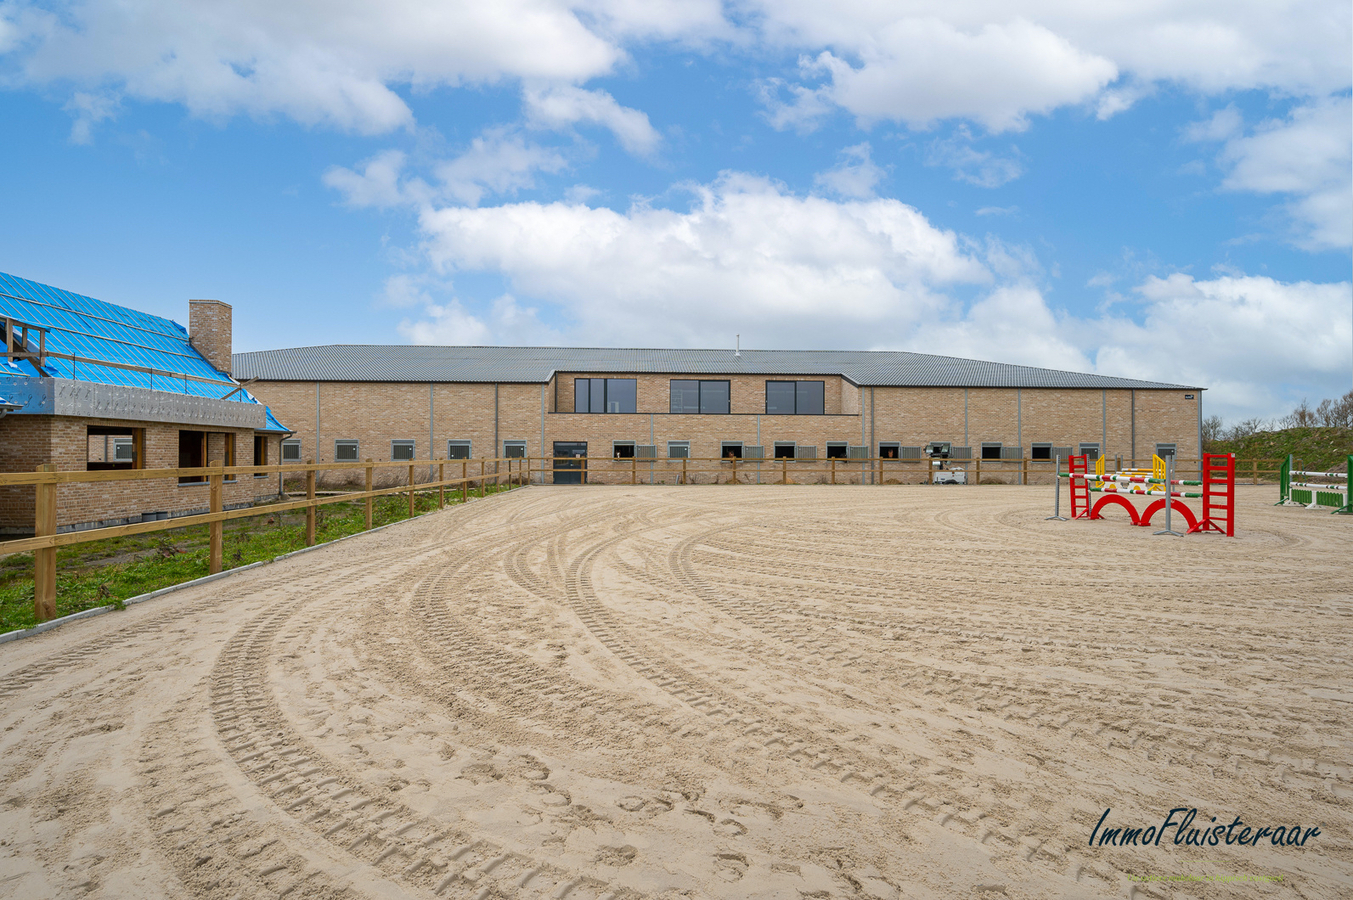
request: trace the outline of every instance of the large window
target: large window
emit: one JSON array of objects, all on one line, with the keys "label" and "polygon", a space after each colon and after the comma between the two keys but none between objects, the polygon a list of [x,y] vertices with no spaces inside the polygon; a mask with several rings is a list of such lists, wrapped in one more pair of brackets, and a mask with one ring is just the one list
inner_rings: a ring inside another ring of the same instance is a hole
[{"label": "large window", "polygon": [[635,451],[636,445],[634,441],[613,441],[613,459],[631,459],[635,458]]},{"label": "large window", "polygon": [[450,440],[448,443],[447,458],[454,460],[463,460],[471,458],[471,441],[467,440]]},{"label": "large window", "polygon": [[766,415],[824,415],[824,381],[766,381]]},{"label": "large window", "polygon": [[637,379],[615,378],[577,378],[575,382],[575,412],[584,413],[635,413],[637,409]]},{"label": "large window", "polygon": [[792,459],[796,458],[794,442],[774,442],[774,459]]},{"label": "large window", "polygon": [[670,413],[675,414],[728,414],[730,410],[730,382],[726,380],[674,380],[670,381]]},{"label": "large window", "polygon": [[845,442],[827,442],[826,447],[826,458],[831,459],[847,459],[848,444]]},{"label": "large window", "polygon": [[986,460],[998,460],[1002,458],[1002,444],[998,442],[983,442],[981,445],[981,459]]},{"label": "large window", "polygon": [[741,459],[743,456],[743,446],[742,442],[724,441],[721,444],[721,458],[726,459]]}]

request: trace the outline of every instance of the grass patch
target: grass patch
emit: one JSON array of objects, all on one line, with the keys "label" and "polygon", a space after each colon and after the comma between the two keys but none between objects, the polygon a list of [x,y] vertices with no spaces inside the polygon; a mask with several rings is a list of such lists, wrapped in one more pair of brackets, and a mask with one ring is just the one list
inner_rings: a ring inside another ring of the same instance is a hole
[{"label": "grass patch", "polygon": [[[198,525],[165,531],[107,539],[57,549],[57,617],[112,604],[120,608],[126,599],[208,575],[209,525]],[[262,504],[258,516],[224,522],[223,567],[228,570],[305,548],[305,511],[272,513]],[[0,557],[0,633],[35,626],[32,552]],[[323,543],[364,531],[364,501],[332,503],[317,510],[316,543]],[[407,496],[386,496],[373,500],[373,528],[409,518]],[[416,493],[415,516],[437,510],[436,493]],[[446,491],[447,504],[459,503],[459,492]],[[487,494],[508,489],[488,485]]]},{"label": "grass patch", "polygon": [[1292,454],[1300,470],[1343,470],[1346,466],[1348,454],[1353,454],[1353,428],[1341,427],[1294,427],[1276,431],[1260,431],[1235,441],[1212,441],[1207,443],[1207,453],[1235,453],[1238,461],[1255,459],[1280,461]]}]

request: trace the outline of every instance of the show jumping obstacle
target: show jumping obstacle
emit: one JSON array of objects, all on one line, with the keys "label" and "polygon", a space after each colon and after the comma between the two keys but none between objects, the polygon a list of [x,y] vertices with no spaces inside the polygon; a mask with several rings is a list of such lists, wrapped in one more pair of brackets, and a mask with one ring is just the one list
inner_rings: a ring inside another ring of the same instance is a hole
[{"label": "show jumping obstacle", "polygon": [[[1353,455],[1347,456],[1347,472],[1292,471],[1293,456],[1289,455],[1280,468],[1280,495],[1279,506],[1296,505],[1311,509],[1331,508],[1332,514],[1353,514],[1353,506],[1350,502],[1349,484],[1353,484]],[[1343,485],[1324,482],[1292,481],[1293,476],[1305,478],[1344,479]]]},{"label": "show jumping obstacle", "polygon": [[[1170,514],[1177,511],[1189,525],[1188,533],[1218,532],[1234,537],[1235,454],[1204,454],[1201,480],[1178,480],[1173,477],[1173,459],[1165,460],[1155,456],[1151,470],[1139,469],[1104,473],[1104,457],[1097,459],[1094,473],[1089,472],[1088,455],[1067,457],[1069,472],[1058,471],[1056,481],[1057,499],[1053,518],[1059,519],[1060,478],[1070,479],[1071,519],[1100,519],[1105,508],[1112,505],[1121,506],[1127,510],[1134,525],[1149,526],[1156,513],[1165,510],[1165,529],[1156,534],[1179,534],[1170,528]],[[1141,511],[1128,499],[1129,495],[1161,498],[1148,503]],[[1185,503],[1184,499],[1202,499],[1201,518]],[[1175,488],[1195,485],[1203,489],[1198,492],[1184,492]],[[1104,494],[1096,502],[1091,502],[1091,493]]]}]

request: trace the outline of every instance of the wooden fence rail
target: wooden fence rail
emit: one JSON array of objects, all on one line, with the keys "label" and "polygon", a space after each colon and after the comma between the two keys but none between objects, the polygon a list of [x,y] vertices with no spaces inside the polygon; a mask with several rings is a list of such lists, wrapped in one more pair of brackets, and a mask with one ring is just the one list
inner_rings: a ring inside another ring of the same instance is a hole
[{"label": "wooden fence rail", "polygon": [[[589,466],[610,481],[628,474],[630,484],[655,483],[661,475],[665,483],[690,484],[695,476],[714,474],[714,481],[756,477],[769,484],[789,484],[806,475],[821,475],[824,482],[834,484],[858,474],[861,481],[883,483],[888,475],[922,476],[925,483],[933,482],[936,470],[928,459],[777,459],[663,458],[645,459],[506,457],[498,459],[338,462],[248,466],[213,465],[197,468],[59,471],[47,464],[30,473],[0,473],[0,487],[33,486],[35,490],[34,537],[0,542],[0,555],[34,551],[35,613],[39,622],[55,617],[56,549],[94,541],[205,524],[209,525],[209,572],[216,575],[223,567],[223,526],[226,521],[300,509],[306,510],[305,545],[313,546],[316,539],[316,510],[324,505],[364,500],[365,529],[372,528],[374,498],[406,493],[412,517],[416,492],[437,490],[438,508],[444,507],[446,488],[460,488],[462,501],[468,500],[472,484],[484,497],[488,485],[530,483],[538,476],[543,483],[566,471],[588,483]],[[58,486],[69,484],[170,479],[205,478],[209,485],[209,512],[174,518],[57,534]],[[223,486],[228,477],[274,474],[304,476],[305,499],[288,499],[262,507],[223,510]],[[1026,459],[950,461],[950,468],[966,468],[969,483],[980,483],[983,468],[993,475],[1017,476],[1020,484],[1054,473],[1052,461]],[[362,469],[366,489],[317,497],[317,473]],[[1279,460],[1237,460],[1237,474],[1258,483],[1261,476],[1279,475]],[[374,488],[375,469],[407,469],[407,483],[385,488]],[[1199,468],[1202,461],[1181,459],[1177,461],[1176,474]],[[436,479],[416,484],[417,472],[435,467]],[[1123,460],[1133,466],[1146,461]]]},{"label": "wooden fence rail", "polygon": [[[0,542],[0,555],[34,551],[34,602],[36,619],[41,623],[55,617],[57,548],[106,539],[207,524],[209,528],[209,572],[214,575],[223,569],[223,523],[231,520],[300,509],[306,510],[305,545],[313,546],[316,539],[316,509],[329,504],[365,500],[365,528],[372,528],[372,499],[407,492],[409,512],[413,516],[416,492],[436,489],[439,509],[445,505],[445,489],[460,487],[463,500],[468,500],[472,483],[484,497],[487,485],[526,483],[522,458],[475,460],[479,473],[470,472],[470,460],[375,463],[371,461],[258,466],[213,466],[191,468],[84,471],[58,471],[48,463],[32,473],[0,473],[0,487],[33,485],[35,489],[34,537]],[[64,484],[145,480],[154,479],[206,478],[209,485],[209,512],[166,519],[57,534],[57,488]],[[225,477],[271,473],[305,475],[306,498],[226,511],[222,508]],[[316,495],[316,473],[333,470],[364,469],[366,490],[341,492],[323,498]],[[407,483],[385,488],[373,489],[374,469],[408,469]],[[436,480],[417,484],[416,473],[434,465],[437,469]],[[452,466],[453,477],[446,478],[446,466]],[[453,476],[459,462],[460,477]]]}]

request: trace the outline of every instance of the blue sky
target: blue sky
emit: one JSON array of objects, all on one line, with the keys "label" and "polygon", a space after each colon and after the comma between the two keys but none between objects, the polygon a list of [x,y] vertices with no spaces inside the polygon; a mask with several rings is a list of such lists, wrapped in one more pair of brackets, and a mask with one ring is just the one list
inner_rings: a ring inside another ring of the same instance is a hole
[{"label": "blue sky", "polygon": [[184,321],[188,297],[214,297],[234,305],[237,351],[342,342],[702,346],[793,347],[908,349],[1207,386],[1207,410],[1232,418],[1282,415],[1298,401],[1344,394],[1353,378],[1351,86],[1353,27],[1347,2],[1144,2],[1120,8],[1073,3],[667,2],[512,0],[487,5],[394,0],[0,2],[0,101],[7,140],[0,144],[0,269]]}]

